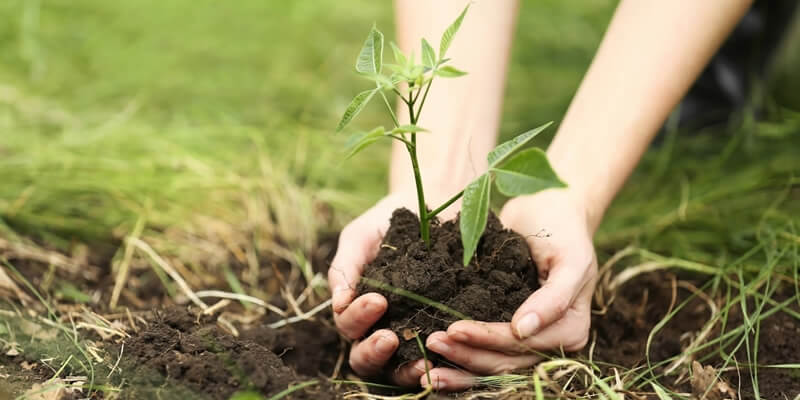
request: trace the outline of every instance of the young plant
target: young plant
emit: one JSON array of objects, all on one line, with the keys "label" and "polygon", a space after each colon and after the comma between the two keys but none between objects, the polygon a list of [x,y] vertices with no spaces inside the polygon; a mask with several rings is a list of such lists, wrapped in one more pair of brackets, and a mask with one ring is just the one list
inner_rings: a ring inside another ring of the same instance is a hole
[{"label": "young plant", "polygon": [[[417,194],[420,224],[420,237],[429,246],[431,221],[442,211],[463,196],[460,225],[463,248],[463,262],[466,267],[473,256],[488,219],[492,181],[501,193],[510,197],[534,193],[545,189],[566,186],[553,171],[544,152],[535,147],[517,152],[524,145],[549,126],[551,122],[524,133],[498,146],[488,154],[489,170],[474,180],[464,189],[436,208],[429,211],[426,205],[417,155],[417,135],[429,132],[417,124],[434,78],[453,78],[465,75],[462,71],[447,64],[451,60],[445,56],[468,10],[468,5],[443,34],[440,41],[438,54],[426,39],[421,40],[422,64],[416,63],[414,54],[406,55],[394,43],[390,43],[396,63],[383,63],[384,35],[373,25],[356,61],[356,72],[374,83],[375,87],[357,94],[348,106],[337,127],[337,132],[346,127],[363,109],[374,96],[380,96],[392,119],[394,127],[388,130],[381,125],[369,131],[356,133],[348,141],[346,158],[350,158],[371,144],[383,138],[393,139],[403,143],[410,157]],[[410,124],[400,124],[387,97],[388,92],[401,100],[408,110]],[[382,73],[385,66],[389,74]]]}]

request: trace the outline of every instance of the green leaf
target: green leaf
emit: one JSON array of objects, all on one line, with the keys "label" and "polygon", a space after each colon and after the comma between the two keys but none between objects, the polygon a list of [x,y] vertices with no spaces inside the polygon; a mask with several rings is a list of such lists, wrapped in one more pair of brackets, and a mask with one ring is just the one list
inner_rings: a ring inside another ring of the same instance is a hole
[{"label": "green leaf", "polygon": [[370,90],[364,91],[356,95],[348,106],[343,115],[336,129],[337,132],[341,131],[345,127],[346,127],[353,118],[358,115],[374,95],[376,93],[381,89],[376,88]]},{"label": "green leaf", "polygon": [[511,154],[536,136],[553,123],[552,121],[519,135],[514,138],[499,145],[488,154],[489,168],[494,167],[498,165],[510,156]]},{"label": "green leaf", "polygon": [[409,133],[428,132],[428,130],[424,128],[417,125],[401,125],[401,126],[394,128],[391,132],[392,134],[399,133]]},{"label": "green leaf", "polygon": [[455,35],[459,29],[466,13],[469,8],[468,4],[459,16],[447,29],[443,34],[440,43],[440,50],[439,57],[444,58],[446,52],[449,48]]},{"label": "green leaf", "polygon": [[386,67],[390,70],[396,74],[400,74],[407,68],[403,65],[391,63],[387,63],[383,65]]},{"label": "green leaf", "polygon": [[399,48],[394,42],[390,42],[390,46],[392,49],[394,58],[398,65],[399,64],[404,65],[408,62],[406,57]]},{"label": "green leaf", "polygon": [[394,87],[394,83],[390,77],[381,74],[367,73],[360,73],[359,75],[376,83],[376,85],[384,89],[391,89]]},{"label": "green leaf", "polygon": [[387,76],[381,74],[377,74],[372,77],[374,81],[378,85],[382,88],[380,89],[388,90],[394,88],[395,84],[391,78]]},{"label": "green leaf", "polygon": [[436,56],[434,50],[427,40],[423,38],[422,41],[422,45],[423,65],[427,67],[432,68],[436,65]]},{"label": "green leaf", "polygon": [[435,74],[441,77],[449,78],[452,77],[458,77],[468,74],[465,72],[457,69],[451,66],[446,66],[436,69]]},{"label": "green leaf", "polygon": [[384,38],[382,33],[373,25],[373,26],[359,54],[356,64],[356,70],[360,73],[366,73],[377,74],[381,72],[382,66],[382,58]]},{"label": "green leaf", "polygon": [[506,162],[502,167],[489,169],[495,174],[497,186],[500,192],[508,196],[516,196],[530,194],[550,188],[566,187],[565,183],[560,180],[550,165],[544,152],[537,148],[531,148],[518,153]]},{"label": "green leaf", "polygon": [[656,394],[660,400],[672,400],[672,397],[659,385],[655,383],[651,382],[651,386],[652,386]]},{"label": "green leaf", "polygon": [[488,215],[490,195],[490,183],[488,174],[484,174],[469,184],[464,190],[462,208],[460,219],[460,223],[461,237],[464,251],[463,254],[463,265],[468,265],[474,254],[477,248],[479,240],[486,226]]},{"label": "green leaf", "polygon": [[344,159],[349,159],[371,144],[383,137],[384,137],[385,131],[382,126],[374,129],[368,132],[360,132],[353,135],[349,138],[345,146],[347,153]]}]

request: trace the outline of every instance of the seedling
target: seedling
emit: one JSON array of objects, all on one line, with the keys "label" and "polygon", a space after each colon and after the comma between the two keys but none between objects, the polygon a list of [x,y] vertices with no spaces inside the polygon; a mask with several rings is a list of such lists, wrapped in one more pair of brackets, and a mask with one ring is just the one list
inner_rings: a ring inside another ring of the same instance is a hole
[{"label": "seedling", "polygon": [[[390,43],[395,62],[383,64],[384,35],[373,25],[356,61],[355,69],[362,76],[373,82],[375,87],[357,94],[348,106],[337,127],[337,131],[341,131],[360,113],[373,97],[380,95],[392,119],[394,127],[388,130],[380,126],[369,131],[356,133],[348,141],[346,158],[350,158],[371,144],[382,138],[393,139],[403,143],[410,157],[418,199],[420,236],[426,244],[430,245],[430,222],[442,211],[463,196],[460,223],[461,237],[464,250],[463,262],[466,267],[474,254],[481,236],[486,227],[490,203],[491,185],[493,181],[501,193],[510,197],[534,193],[546,189],[566,186],[554,172],[542,150],[535,147],[517,152],[524,145],[549,126],[550,122],[522,134],[498,146],[488,154],[488,171],[477,178],[443,204],[430,211],[426,205],[417,155],[417,135],[429,132],[417,124],[435,77],[456,78],[467,73],[449,65],[446,54],[468,10],[468,5],[443,34],[440,41],[438,54],[425,38],[421,40],[422,64],[416,63],[414,54],[406,55],[394,43]],[[387,93],[398,97],[408,110],[410,124],[400,124],[387,97]],[[382,73],[385,66],[389,74]]]}]

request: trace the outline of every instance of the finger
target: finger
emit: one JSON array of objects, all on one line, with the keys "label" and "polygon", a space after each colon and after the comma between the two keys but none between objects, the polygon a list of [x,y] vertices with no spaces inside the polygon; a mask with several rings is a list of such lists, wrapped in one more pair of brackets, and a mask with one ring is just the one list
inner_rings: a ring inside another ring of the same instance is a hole
[{"label": "finger", "polygon": [[527,354],[558,349],[566,351],[576,351],[584,347],[588,340],[589,334],[590,314],[588,309],[589,305],[584,305],[585,300],[580,299],[575,309],[570,309],[565,318],[543,329],[536,334],[521,341],[514,333],[509,323],[491,323],[472,321],[458,321],[450,325],[447,332],[449,338],[455,341],[473,347],[483,348],[509,354]]},{"label": "finger", "polygon": [[539,356],[530,354],[516,355],[510,355],[481,348],[472,347],[460,342],[450,339],[446,332],[435,332],[428,337],[426,347],[439,354],[456,364],[473,372],[485,375],[495,375],[530,366],[541,360]]},{"label": "finger", "polygon": [[468,389],[476,384],[477,376],[469,372],[450,368],[435,368],[430,371],[430,384],[426,374],[421,375],[419,382],[421,386],[425,387],[432,383],[434,389],[442,391],[458,391]]},{"label": "finger", "polygon": [[388,306],[387,300],[382,295],[375,293],[369,293],[360,296],[339,314],[334,314],[334,318],[336,325],[345,336],[351,339],[357,339],[362,337],[373,324],[379,320],[386,310]]},{"label": "finger", "polygon": [[[407,387],[419,385],[420,377],[424,375],[426,371],[426,360],[418,360],[403,365],[398,368],[392,373],[391,380],[397,385]],[[431,362],[427,361],[428,370],[432,369],[433,365]]]},{"label": "finger", "polygon": [[517,310],[512,318],[511,325],[516,336],[520,339],[524,339],[530,337],[538,332],[563,318],[580,292],[591,280],[590,269],[594,262],[594,253],[588,253],[589,255],[583,259],[572,257],[562,260],[554,260],[557,264],[549,268],[547,280],[540,289],[536,290]]},{"label": "finger", "polygon": [[351,349],[349,359],[351,368],[359,375],[366,376],[374,375],[381,371],[386,363],[399,345],[399,341],[396,335],[388,330],[379,330],[363,341],[354,343]]},{"label": "finger", "polygon": [[341,313],[353,300],[356,294],[355,290],[365,266],[374,256],[381,239],[378,230],[367,227],[366,219],[359,219],[352,222],[342,230],[339,239],[337,251],[328,272],[328,278],[332,296],[332,305],[334,312]]}]

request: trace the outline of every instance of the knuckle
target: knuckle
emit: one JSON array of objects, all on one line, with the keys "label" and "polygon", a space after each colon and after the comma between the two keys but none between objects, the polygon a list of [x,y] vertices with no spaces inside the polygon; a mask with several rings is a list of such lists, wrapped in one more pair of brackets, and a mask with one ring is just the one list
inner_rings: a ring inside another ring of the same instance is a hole
[{"label": "knuckle", "polygon": [[475,359],[474,355],[469,352],[456,352],[455,354],[459,355],[460,359],[458,363],[470,369],[474,369],[478,366]]},{"label": "knuckle", "polygon": [[362,335],[360,331],[358,322],[353,320],[349,313],[339,316],[335,321],[337,326],[342,334],[346,336],[348,339],[353,340],[359,339]]},{"label": "knuckle", "polygon": [[371,374],[374,370],[377,364],[373,354],[370,354],[369,350],[363,346],[354,347],[350,357],[350,363],[352,368],[361,375]]},{"label": "knuckle", "polygon": [[558,319],[564,316],[567,312],[570,306],[569,300],[566,298],[559,298],[553,303],[552,310],[553,314],[555,317],[553,322]]}]

